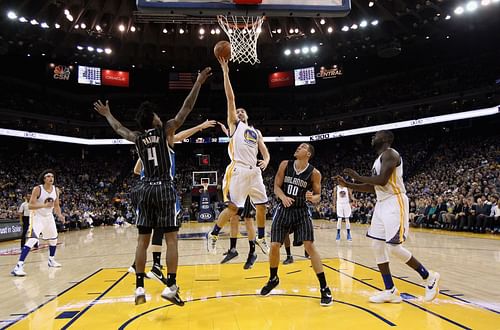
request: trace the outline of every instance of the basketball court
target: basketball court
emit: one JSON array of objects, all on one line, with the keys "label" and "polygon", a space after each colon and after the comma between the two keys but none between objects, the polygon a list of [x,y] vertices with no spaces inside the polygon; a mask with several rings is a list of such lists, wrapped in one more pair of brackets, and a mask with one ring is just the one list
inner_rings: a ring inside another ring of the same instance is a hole
[{"label": "basketball court", "polygon": [[391,265],[396,277],[395,283],[404,298],[401,304],[370,304],[367,299],[373,292],[383,289],[383,283],[372,257],[369,239],[364,236],[367,226],[353,224],[353,242],[335,241],[336,224],[325,221],[315,221],[318,247],[322,256],[326,274],[335,302],[331,307],[320,307],[318,282],[301,248],[292,248],[296,263],[279,268],[281,283],[269,297],[260,297],[258,293],[267,280],[269,270],[266,256],[258,251],[258,259],[253,269],[242,270],[248,247],[246,239],[241,238],[238,243],[239,257],[229,264],[221,265],[222,253],[229,243],[222,234],[217,256],[207,253],[203,236],[211,226],[200,224],[186,224],[181,231],[179,243],[180,261],[178,281],[186,306],[177,308],[159,297],[163,286],[151,279],[145,282],[148,302],[135,307],[133,296],[135,277],[126,272],[134,257],[136,228],[104,227],[62,234],[57,258],[63,265],[62,269],[47,268],[47,250],[42,248],[32,253],[25,267],[28,276],[21,278],[9,276],[9,272],[17,260],[16,249],[19,242],[13,241],[0,244],[2,252],[10,249],[11,255],[3,253],[0,259],[0,287],[8,299],[0,303],[1,328],[24,329],[140,329],[144,328],[161,329],[318,329],[334,326],[339,329],[358,328],[380,329],[390,327],[406,329],[497,329],[500,322],[500,289],[495,285],[500,271],[499,263],[491,263],[498,255],[498,236],[466,234],[460,235],[422,230],[412,230],[407,246],[428,266],[442,274],[441,293],[433,303],[424,303],[422,282],[413,271],[395,260]]}]

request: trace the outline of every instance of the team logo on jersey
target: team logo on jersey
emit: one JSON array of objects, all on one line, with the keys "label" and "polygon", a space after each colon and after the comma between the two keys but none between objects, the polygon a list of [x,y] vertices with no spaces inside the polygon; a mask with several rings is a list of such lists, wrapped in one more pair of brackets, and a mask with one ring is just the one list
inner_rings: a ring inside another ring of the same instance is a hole
[{"label": "team logo on jersey", "polygon": [[346,197],[346,192],[344,191],[340,191],[340,197]]},{"label": "team logo on jersey", "polygon": [[244,137],[245,141],[246,142],[250,144],[256,144],[257,142],[257,134],[254,130],[248,129],[246,129],[244,133]]}]

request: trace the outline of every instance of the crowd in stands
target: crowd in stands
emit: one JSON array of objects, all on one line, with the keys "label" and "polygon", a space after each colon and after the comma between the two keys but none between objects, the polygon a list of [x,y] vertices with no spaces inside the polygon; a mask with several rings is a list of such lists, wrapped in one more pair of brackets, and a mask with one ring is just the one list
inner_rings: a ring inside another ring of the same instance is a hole
[{"label": "crowd in stands", "polygon": [[[404,131],[397,131],[395,147],[403,157],[406,189],[410,200],[410,221],[413,226],[461,231],[484,232],[497,232],[500,228],[498,201],[500,185],[500,137],[497,132],[487,134],[469,129],[456,131],[448,134],[440,132],[433,134],[425,131],[405,137]],[[37,176],[44,168],[53,168],[56,173],[56,184],[62,191],[61,199],[62,209],[67,221],[65,228],[69,229],[134,222],[135,215],[127,193],[137,179],[132,174],[135,156],[126,146],[116,147],[102,147],[111,149],[80,150],[76,147],[59,144],[29,143],[22,142],[17,152],[0,150],[0,219],[18,218],[17,209],[21,202],[23,195],[37,184]],[[322,198],[320,203],[312,208],[313,218],[336,219],[332,196],[335,183],[332,178],[345,168],[350,167],[365,175],[370,175],[372,162],[376,158],[366,138],[355,138],[320,142],[316,144],[317,156],[311,161],[322,173]],[[184,220],[195,220],[198,206],[196,201],[191,198],[192,172],[201,170],[194,155],[192,146],[183,146],[178,149],[176,160],[176,179],[179,196],[184,208],[182,216]],[[293,153],[293,146],[282,147],[277,144],[268,144],[273,159],[263,176],[269,196],[268,215],[269,219],[278,203],[273,191],[274,175],[280,160],[290,158]],[[353,222],[369,223],[376,200],[373,195],[355,192],[353,204]],[[222,145],[212,150],[211,165],[201,169],[219,171],[219,193],[223,173],[228,160]],[[216,215],[222,207],[220,200],[215,200]]]}]

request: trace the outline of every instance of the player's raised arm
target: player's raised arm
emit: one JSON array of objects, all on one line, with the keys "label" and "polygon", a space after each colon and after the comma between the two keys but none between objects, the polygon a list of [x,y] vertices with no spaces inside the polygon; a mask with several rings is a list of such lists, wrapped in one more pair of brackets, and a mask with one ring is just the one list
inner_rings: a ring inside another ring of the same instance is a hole
[{"label": "player's raised arm", "polygon": [[218,123],[214,120],[209,120],[207,119],[206,121],[194,127],[185,130],[178,133],[174,135],[174,142],[179,142],[184,140],[185,139],[190,137],[196,133],[203,130],[204,129],[208,128],[213,127]]},{"label": "player's raised arm", "polygon": [[228,61],[222,58],[218,58],[218,60],[221,65],[222,71],[223,69],[224,86],[227,102],[227,115],[228,113],[227,119],[228,127],[229,127],[230,137],[234,132],[236,127],[237,119],[236,107],[235,102],[235,98],[231,83],[229,76],[229,70]]},{"label": "player's raised arm", "polygon": [[111,113],[108,100],[107,99],[105,104],[99,100],[94,103],[94,110],[106,118],[108,122],[115,132],[122,137],[127,140],[131,142],[135,142],[135,140],[138,134],[130,130],[121,124]]},{"label": "player's raised arm", "polygon": [[174,138],[174,134],[177,129],[182,126],[190,112],[193,110],[195,104],[201,87],[205,82],[208,77],[211,76],[211,68],[207,67],[199,73],[197,78],[189,94],[186,98],[181,108],[174,118],[168,121],[165,127],[168,136],[173,138],[168,140],[173,144]]}]

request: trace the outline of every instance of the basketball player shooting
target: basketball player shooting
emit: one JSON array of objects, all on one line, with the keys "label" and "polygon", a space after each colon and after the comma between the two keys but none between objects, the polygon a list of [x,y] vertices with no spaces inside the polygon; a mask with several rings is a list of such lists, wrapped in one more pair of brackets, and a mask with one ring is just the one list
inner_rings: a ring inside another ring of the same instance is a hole
[{"label": "basketball player shooting", "polygon": [[[270,159],[270,155],[259,130],[248,124],[248,116],[246,110],[242,108],[236,108],[235,99],[229,76],[228,60],[219,56],[218,60],[223,70],[224,86],[227,100],[228,122],[230,140],[228,150],[231,162],[226,170],[223,182],[223,192],[224,200],[229,206],[221,213],[212,231],[207,234],[207,251],[216,253],[216,245],[219,233],[223,226],[244,207],[245,201],[248,195],[256,207],[256,216],[258,231],[256,242],[265,254],[269,251],[265,238],[265,227],[266,205],[268,201],[262,176],[262,172],[267,168]],[[263,156],[263,160],[257,160],[259,150]]]},{"label": "basketball player shooting", "polygon": [[135,301],[136,305],[147,302],[144,287],[146,252],[150,241],[153,228],[163,228],[167,245],[167,285],[160,296],[179,306],[184,306],[183,302],[179,295],[179,289],[176,283],[176,277],[178,261],[178,247],[177,234],[181,225],[176,216],[176,192],[173,183],[173,163],[172,159],[175,131],[182,125],[193,108],[199,93],[201,86],[211,74],[211,68],[206,68],[199,73],[191,91],[185,100],[181,108],[174,118],[169,120],[164,124],[155,112],[156,108],[150,102],[144,102],[140,107],[136,115],[136,120],[142,131],[134,132],[122,125],[111,113],[108,103],[104,104],[100,101],[94,103],[94,109],[105,118],[116,133],[135,144],[144,168],[144,176],[131,191],[133,206],[138,209],[137,226],[139,232],[136,253],[136,280]]},{"label": "basketball player shooting", "polygon": [[390,270],[388,252],[402,261],[419,273],[422,279],[426,281],[424,300],[428,302],[433,300],[439,293],[438,285],[440,278],[439,273],[427,270],[402,244],[406,239],[409,228],[409,205],[403,180],[403,160],[397,151],[391,148],[394,138],[393,132],[387,131],[379,131],[372,137],[372,146],[378,154],[372,168],[372,176],[362,176],[352,169],[345,169],[344,174],[361,183],[356,184],[348,182],[340,176],[335,177],[340,185],[357,191],[376,194],[377,201],[367,236],[373,239],[372,245],[378,267],[381,273],[385,286],[385,290],[368,298],[373,303],[400,303],[402,299],[394,284]]}]

